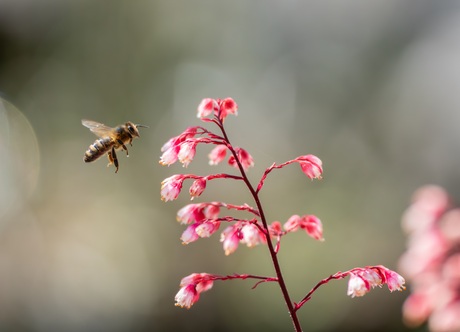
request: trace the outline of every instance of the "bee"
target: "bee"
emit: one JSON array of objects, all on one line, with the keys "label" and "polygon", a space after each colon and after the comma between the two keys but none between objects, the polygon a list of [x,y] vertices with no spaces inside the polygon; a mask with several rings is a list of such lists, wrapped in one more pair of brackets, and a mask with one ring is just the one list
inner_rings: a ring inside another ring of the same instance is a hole
[{"label": "bee", "polygon": [[107,167],[113,164],[116,168],[115,173],[117,173],[119,168],[118,158],[117,160],[116,150],[121,148],[126,151],[127,156],[129,157],[128,150],[125,144],[128,143],[132,146],[133,139],[140,136],[138,129],[140,127],[148,128],[148,127],[130,122],[126,122],[124,125],[120,125],[114,128],[110,127],[98,122],[89,120],[82,120],[82,124],[99,137],[94,143],[90,145],[84,156],[83,160],[86,162],[91,162],[96,160],[106,153],[107,153],[109,161]]}]

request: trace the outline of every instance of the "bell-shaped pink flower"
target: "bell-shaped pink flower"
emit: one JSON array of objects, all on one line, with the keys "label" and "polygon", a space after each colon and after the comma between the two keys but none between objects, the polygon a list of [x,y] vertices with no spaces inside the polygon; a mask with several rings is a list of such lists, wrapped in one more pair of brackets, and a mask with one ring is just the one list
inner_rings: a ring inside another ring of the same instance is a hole
[{"label": "bell-shaped pink flower", "polygon": [[202,204],[188,204],[179,210],[177,213],[176,219],[182,224],[189,224],[194,223],[194,222],[203,220],[205,217]]},{"label": "bell-shaped pink flower", "polygon": [[189,225],[186,229],[182,234],[180,238],[183,244],[188,244],[195,241],[199,239],[199,235],[196,231],[197,227],[201,224],[198,223],[194,223],[194,224]]},{"label": "bell-shaped pink flower", "polygon": [[238,247],[241,237],[240,239],[241,236],[239,228],[235,225],[227,227],[223,232],[222,232],[220,241],[223,243],[223,247],[225,254],[225,255],[229,255],[236,251]]},{"label": "bell-shaped pink flower", "polygon": [[189,140],[184,142],[180,145],[180,149],[178,155],[178,160],[182,163],[184,167],[187,167],[193,159],[195,155],[196,151],[197,141],[195,140]]},{"label": "bell-shaped pink flower", "polygon": [[308,235],[317,240],[323,241],[324,240],[323,235],[323,229],[322,224],[319,218],[313,215],[306,215],[301,218],[300,227],[306,231]]},{"label": "bell-shaped pink flower", "polygon": [[212,149],[208,156],[209,158],[209,165],[216,165],[218,164],[225,159],[227,150],[227,147],[224,145],[218,145]]},{"label": "bell-shaped pink flower", "polygon": [[222,100],[219,100],[220,112],[220,118],[222,122],[224,121],[226,117],[230,114],[234,114],[236,117],[237,113],[238,106],[236,103],[232,98],[226,98]]},{"label": "bell-shaped pink flower", "polygon": [[264,243],[264,240],[265,236],[260,230],[257,226],[251,223],[246,223],[241,229],[242,238],[242,242],[246,244],[249,247],[253,247],[261,243]]},{"label": "bell-shaped pink flower", "polygon": [[212,220],[214,221],[207,221],[200,224],[196,229],[196,233],[202,238],[209,237],[219,229],[220,225],[220,221],[216,221]]},{"label": "bell-shaped pink flower", "polygon": [[210,98],[206,98],[201,101],[201,102],[198,107],[198,110],[197,117],[201,119],[206,117],[210,115],[211,113],[216,112],[218,111],[219,107],[218,102],[215,100]]},{"label": "bell-shaped pink flower", "polygon": [[[245,150],[241,148],[235,148],[238,158],[244,170],[246,170],[250,167],[254,167],[254,161],[251,155]],[[233,155],[231,155],[227,163],[233,167],[238,168],[237,162],[236,161]]]},{"label": "bell-shaped pink flower", "polygon": [[360,276],[356,274],[350,274],[350,278],[348,283],[348,287],[347,294],[348,295],[352,297],[359,297],[363,296],[368,292],[370,291],[369,283],[368,283]]},{"label": "bell-shaped pink flower", "polygon": [[200,177],[193,182],[189,190],[189,191],[191,198],[192,199],[201,195],[204,191],[206,187],[206,180],[204,177]]},{"label": "bell-shaped pink flower", "polygon": [[179,290],[175,297],[176,304],[174,305],[184,308],[184,307],[188,309],[196,302],[197,302],[199,298],[199,294],[196,289],[196,285],[194,284],[187,284]]},{"label": "bell-shaped pink flower", "polygon": [[283,227],[286,232],[294,232],[298,230],[300,226],[302,220],[300,216],[298,215],[294,215],[290,217],[283,226]]},{"label": "bell-shaped pink flower", "polygon": [[176,174],[163,180],[161,184],[161,199],[166,202],[168,201],[177,199],[178,196],[182,188],[183,182],[185,178],[184,175],[180,174]]},{"label": "bell-shaped pink flower", "polygon": [[322,166],[322,162],[319,158],[315,156],[310,154],[311,155],[307,155],[296,158],[296,160],[300,165],[303,172],[311,179],[321,179],[321,176],[323,172]]}]

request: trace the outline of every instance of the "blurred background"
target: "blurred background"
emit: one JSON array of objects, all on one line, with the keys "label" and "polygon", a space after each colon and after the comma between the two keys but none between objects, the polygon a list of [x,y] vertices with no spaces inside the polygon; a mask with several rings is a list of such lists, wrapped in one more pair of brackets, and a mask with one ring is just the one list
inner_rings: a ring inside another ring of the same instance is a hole
[{"label": "blurred background", "polygon": [[[226,125],[233,144],[247,149],[256,160],[249,174],[254,183],[272,162],[280,163],[304,154],[314,153],[323,160],[324,180],[310,182],[295,165],[271,174],[261,195],[268,219],[285,221],[293,214],[315,214],[323,220],[325,243],[315,242],[301,232],[284,237],[279,255],[292,297],[298,302],[322,277],[358,266],[382,264],[395,270],[406,243],[399,222],[414,190],[428,182],[444,186],[454,198],[460,196],[459,110],[460,104],[460,5],[458,1],[393,0],[313,1],[244,1],[0,0],[0,8],[0,180],[0,331],[290,331],[292,326],[277,285],[265,284],[252,291],[252,281],[217,282],[190,311],[173,306],[181,278],[194,272],[223,274],[242,273],[274,275],[265,247],[242,248],[225,258],[218,235],[184,246],[178,240],[184,228],[175,221],[176,211],[191,201],[185,192],[175,202],[162,203],[159,193],[161,180],[175,173],[186,172],[204,175],[213,172],[233,172],[225,164],[211,169],[206,162],[208,147],[200,146],[194,161],[186,171],[179,165],[161,167],[158,163],[162,144],[189,126],[200,125],[195,110],[202,98],[232,97],[239,105],[239,116],[227,118]],[[408,331],[401,319],[401,306],[408,292],[390,294],[386,288],[374,290],[363,298],[349,299],[346,279],[323,286],[298,313],[306,331]],[[106,158],[85,165],[82,155],[96,137],[80,123],[83,117],[114,126],[129,120],[149,126],[129,149],[130,158],[119,152],[120,171],[106,167]],[[252,203],[240,182],[214,181],[196,202],[218,200],[235,204]]]}]

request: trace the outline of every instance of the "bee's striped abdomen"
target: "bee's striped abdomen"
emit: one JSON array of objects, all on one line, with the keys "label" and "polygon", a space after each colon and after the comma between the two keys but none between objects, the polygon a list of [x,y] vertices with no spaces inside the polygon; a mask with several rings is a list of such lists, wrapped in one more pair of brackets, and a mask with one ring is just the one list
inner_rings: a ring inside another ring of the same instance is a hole
[{"label": "bee's striped abdomen", "polygon": [[109,137],[105,137],[103,138],[97,139],[94,143],[90,145],[88,149],[85,153],[84,160],[86,162],[91,162],[96,160],[103,155],[109,151],[114,144],[115,142]]}]

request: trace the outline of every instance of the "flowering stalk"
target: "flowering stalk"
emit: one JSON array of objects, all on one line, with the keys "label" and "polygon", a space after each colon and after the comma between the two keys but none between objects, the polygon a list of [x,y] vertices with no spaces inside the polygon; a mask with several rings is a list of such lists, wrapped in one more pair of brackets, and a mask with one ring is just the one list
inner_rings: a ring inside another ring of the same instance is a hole
[{"label": "flowering stalk", "polygon": [[386,283],[391,293],[392,291],[404,289],[404,280],[400,275],[395,272],[390,270],[380,264],[379,266],[370,266],[363,268],[355,268],[345,272],[338,272],[322,280],[314,287],[310,291],[300,302],[295,304],[295,310],[297,310],[305,304],[309,300],[310,300],[313,293],[321,286],[334,279],[342,279],[348,276],[350,276],[347,295],[354,297],[359,296],[357,297],[363,296],[376,286],[382,287],[382,285]]},{"label": "flowering stalk", "polygon": [[453,203],[452,199],[444,188],[433,185],[427,185],[420,188],[414,193],[412,202],[405,212],[402,219],[402,225],[408,237],[406,252],[401,256],[399,264],[411,284],[411,292],[405,301],[403,307],[403,318],[406,324],[411,327],[416,327],[426,322],[430,331],[436,332],[455,331],[460,331],[460,208]]},{"label": "flowering stalk", "polygon": [[[198,108],[198,116],[202,121],[216,124],[222,133],[218,135],[200,126],[187,128],[183,133],[170,139],[162,148],[163,153],[160,159],[160,164],[169,166],[179,160],[185,168],[193,160],[197,145],[201,143],[215,145],[209,155],[209,165],[216,165],[223,161],[229,151],[228,164],[239,170],[240,175],[235,175],[222,173],[203,176],[192,174],[178,174],[165,179],[161,185],[161,198],[165,201],[177,199],[186,180],[194,180],[188,191],[192,199],[201,195],[204,191],[208,181],[219,179],[227,179],[243,181],[250,192],[255,203],[255,208],[247,204],[239,205],[216,202],[189,204],[177,212],[177,220],[183,224],[188,225],[181,237],[183,244],[188,244],[204,237],[208,237],[217,232],[222,223],[230,224],[221,233],[221,241],[226,255],[233,254],[241,242],[252,248],[259,244],[266,244],[272,261],[276,277],[268,277],[244,274],[236,274],[229,276],[223,276],[204,273],[194,273],[182,279],[180,289],[175,298],[177,306],[189,308],[197,302],[201,293],[210,289],[216,280],[249,279],[259,279],[254,287],[265,282],[277,282],[280,288],[291,318],[295,331],[303,331],[296,312],[309,300],[316,289],[334,279],[340,279],[350,276],[348,295],[354,296],[362,296],[376,286],[387,284],[390,291],[404,289],[404,279],[396,273],[382,266],[371,266],[363,268],[355,268],[345,272],[339,272],[321,281],[298,303],[293,302],[287,288],[277,256],[282,238],[288,233],[303,230],[315,240],[323,241],[323,227],[320,219],[313,215],[293,215],[282,225],[279,221],[268,222],[259,195],[268,176],[273,170],[283,168],[297,162],[306,176],[311,179],[321,179],[323,171],[321,159],[313,155],[304,155],[278,165],[274,163],[266,169],[256,188],[252,185],[247,176],[247,170],[254,165],[253,157],[245,150],[232,145],[224,127],[224,121],[229,114],[237,115],[237,104],[230,98],[213,100],[208,98],[202,101]],[[249,219],[241,219],[228,216],[220,216],[221,209],[245,211],[253,216]]]},{"label": "flowering stalk", "polygon": [[264,233],[267,245],[273,264],[277,276],[277,280],[282,292],[286,304],[296,331],[301,331],[301,326],[299,321],[288,291],[282,273],[277,257],[277,252],[271,241],[270,234],[268,231],[268,225],[258,193],[261,188],[261,185],[256,192],[252,186],[247,176],[244,168],[237,153],[233,148],[227,135],[222,122],[216,119],[216,123],[221,130],[226,142],[228,143],[228,147],[232,154],[242,176],[244,181],[252,196],[256,204],[264,230],[267,230]]}]

